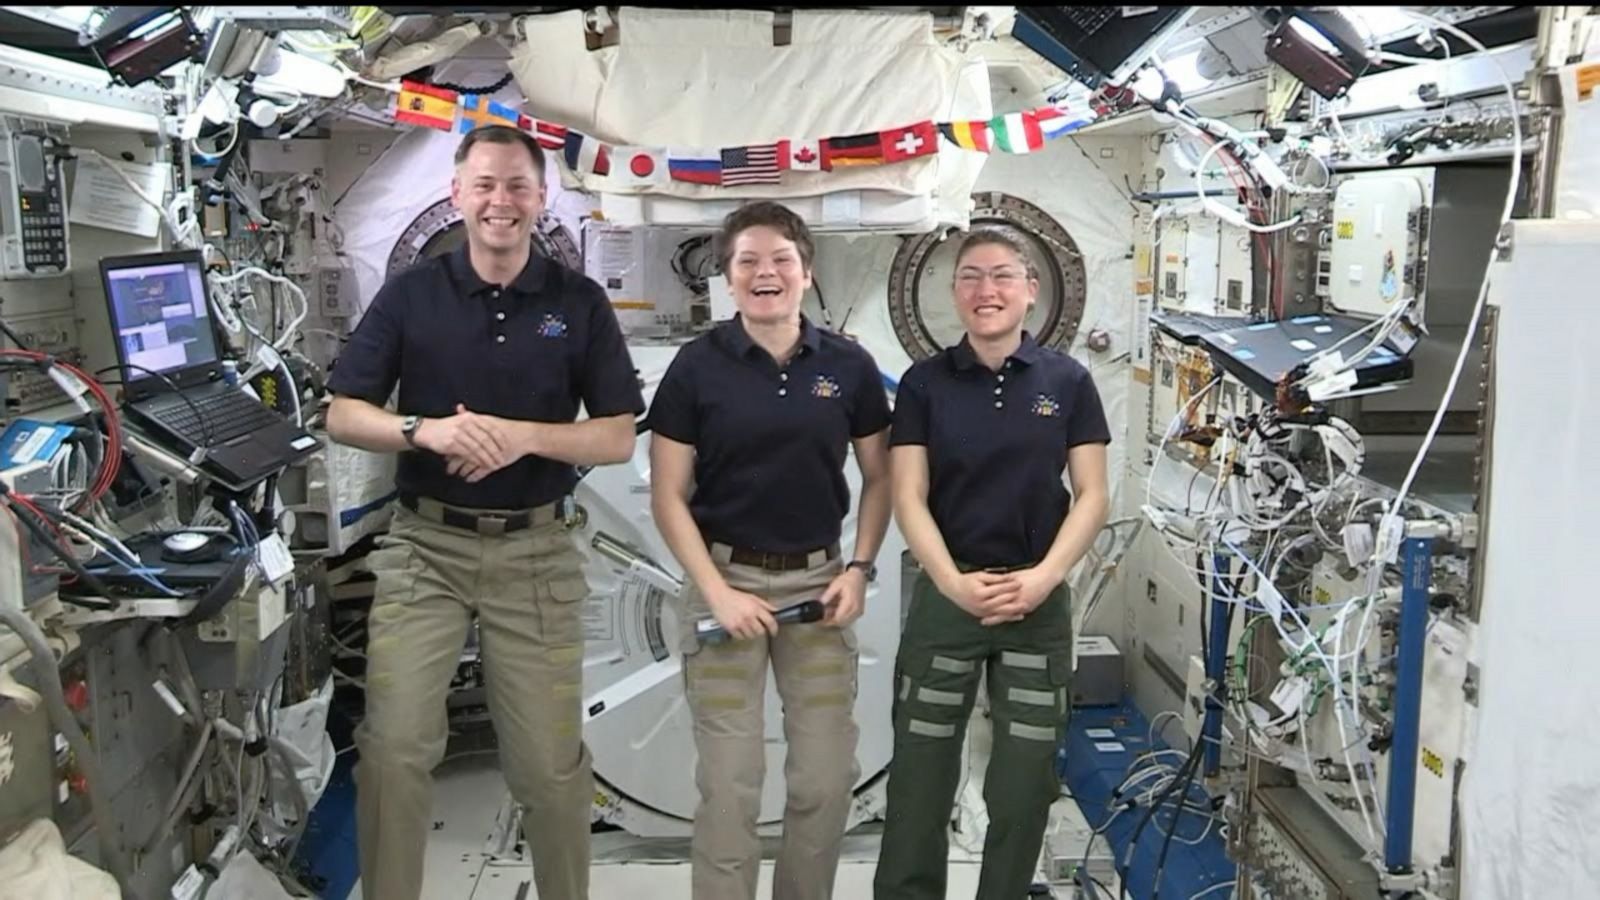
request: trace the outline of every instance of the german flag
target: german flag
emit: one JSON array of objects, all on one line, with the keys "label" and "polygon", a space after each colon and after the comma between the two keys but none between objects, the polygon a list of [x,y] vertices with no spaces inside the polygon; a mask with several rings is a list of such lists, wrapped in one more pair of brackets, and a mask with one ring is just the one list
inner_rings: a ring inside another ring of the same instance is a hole
[{"label": "german flag", "polygon": [[842,137],[830,138],[822,140],[822,170],[831,170],[836,166],[858,166],[884,164],[884,159],[880,132]]},{"label": "german flag", "polygon": [[989,152],[991,148],[987,121],[958,121],[938,124],[940,132],[946,139],[960,148],[982,152]]},{"label": "german flag", "polygon": [[398,122],[450,131],[456,122],[458,94],[453,91],[421,83],[402,80],[400,92],[397,97],[394,118]]}]

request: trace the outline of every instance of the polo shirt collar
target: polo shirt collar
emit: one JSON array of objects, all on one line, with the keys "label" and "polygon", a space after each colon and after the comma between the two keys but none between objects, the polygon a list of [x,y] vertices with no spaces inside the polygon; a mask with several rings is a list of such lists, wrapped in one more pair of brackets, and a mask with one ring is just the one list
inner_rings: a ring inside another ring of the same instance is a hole
[{"label": "polo shirt collar", "polygon": [[[466,296],[474,296],[499,286],[484,281],[472,267],[469,256],[469,246],[465,243],[450,254],[447,264],[456,283]],[[522,294],[531,295],[537,293],[544,283],[549,264],[538,252],[531,252],[527,263],[509,285],[509,289]]]},{"label": "polo shirt collar", "polygon": [[[728,349],[741,358],[746,357],[751,351],[760,349],[743,326],[740,314],[736,313],[734,318],[718,326],[716,332]],[[806,352],[815,353],[821,348],[821,332],[802,314],[800,318],[801,344]]]},{"label": "polo shirt collar", "polygon": [[[965,371],[981,365],[967,335],[963,335],[960,343],[951,349],[950,361],[957,371]],[[1030,365],[1037,361],[1042,350],[1030,333],[1023,331],[1019,347],[1008,359],[1013,360],[1025,366]]]}]

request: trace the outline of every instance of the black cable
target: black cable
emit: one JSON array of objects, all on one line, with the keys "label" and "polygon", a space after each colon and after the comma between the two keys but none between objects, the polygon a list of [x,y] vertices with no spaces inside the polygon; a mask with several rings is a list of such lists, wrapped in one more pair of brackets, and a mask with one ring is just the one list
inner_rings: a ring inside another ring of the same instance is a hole
[{"label": "black cable", "polygon": [[513,78],[513,74],[508,71],[505,76],[490,85],[479,87],[469,87],[452,83],[434,80],[424,82],[433,87],[453,91],[459,94],[485,95],[492,94],[509,85]]},{"label": "black cable", "polygon": [[[670,262],[671,268],[680,281],[691,293],[697,297],[706,293],[708,288],[708,274],[703,270],[708,267],[704,261],[691,268],[690,257],[696,252],[706,248],[714,240],[709,234],[687,239],[678,245]],[[715,262],[708,257],[707,261]]]},{"label": "black cable", "polygon": [[62,600],[90,608],[113,610],[120,606],[120,601],[113,595],[108,587],[82,565],[69,551],[62,547],[45,526],[36,520],[34,511],[25,504],[14,502],[10,496],[12,492],[9,486],[0,480],[0,499],[11,511],[17,521],[54,555],[63,562],[82,583],[97,595],[106,598],[104,602],[83,598],[62,596]]},{"label": "black cable", "polygon": [[12,342],[19,349],[31,351],[33,350],[10,326],[5,323],[3,319],[0,319],[0,329]]},{"label": "black cable", "polygon": [[[1188,806],[1187,797],[1188,791],[1200,766],[1196,764],[1190,766],[1188,775],[1180,794],[1180,801],[1170,823],[1158,857],[1153,886],[1151,900],[1158,900],[1161,884],[1161,879],[1170,847],[1182,815]],[[1203,755],[1198,752],[1204,744],[1203,740],[1197,743],[1195,750],[1190,754],[1197,759]]]},{"label": "black cable", "polygon": [[[97,378],[105,372],[118,371],[124,367],[138,370],[157,377],[176,394],[195,414],[203,429],[202,436],[207,449],[212,445],[215,435],[210,422],[199,407],[187,394],[184,389],[164,373],[135,364],[128,363],[123,366],[115,365],[102,368],[91,374]],[[121,382],[126,387],[127,381]]]},{"label": "black cable", "polygon": [[1128,882],[1133,858],[1136,852],[1139,839],[1144,829],[1182,780],[1189,778],[1194,767],[1198,765],[1203,753],[1204,741],[1196,743],[1179,773],[1155,799],[1133,832],[1124,859],[1124,865],[1119,869],[1121,897],[1126,898],[1128,891]]}]

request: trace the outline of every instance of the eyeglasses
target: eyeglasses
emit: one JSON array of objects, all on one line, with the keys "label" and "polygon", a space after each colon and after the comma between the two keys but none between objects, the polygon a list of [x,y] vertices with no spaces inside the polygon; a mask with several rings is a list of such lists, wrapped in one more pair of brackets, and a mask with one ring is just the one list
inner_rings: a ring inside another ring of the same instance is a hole
[{"label": "eyeglasses", "polygon": [[997,288],[1007,288],[1020,284],[1028,277],[1026,271],[1013,266],[1002,266],[986,271],[976,267],[963,267],[956,272],[956,283],[960,288],[974,289],[980,287],[986,277],[992,280]]}]

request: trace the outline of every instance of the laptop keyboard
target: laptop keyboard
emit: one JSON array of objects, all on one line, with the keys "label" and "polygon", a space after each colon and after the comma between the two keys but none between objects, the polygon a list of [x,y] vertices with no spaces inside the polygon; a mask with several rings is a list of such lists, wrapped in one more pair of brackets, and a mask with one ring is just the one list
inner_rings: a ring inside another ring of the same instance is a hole
[{"label": "laptop keyboard", "polygon": [[244,393],[230,391],[222,393],[190,398],[191,403],[175,393],[141,406],[144,412],[196,446],[216,446],[253,431],[279,423],[282,418]]}]

